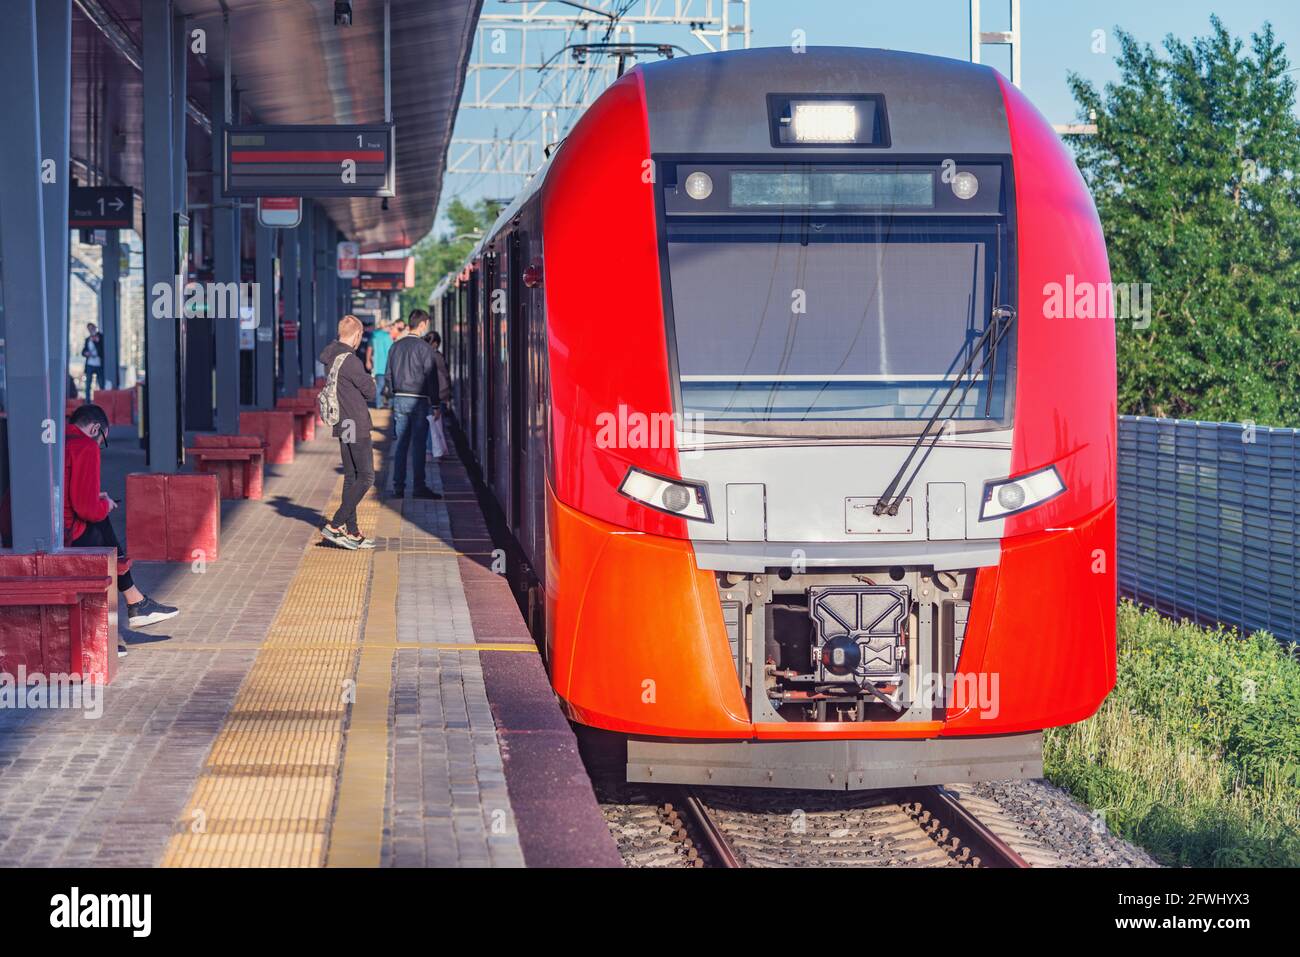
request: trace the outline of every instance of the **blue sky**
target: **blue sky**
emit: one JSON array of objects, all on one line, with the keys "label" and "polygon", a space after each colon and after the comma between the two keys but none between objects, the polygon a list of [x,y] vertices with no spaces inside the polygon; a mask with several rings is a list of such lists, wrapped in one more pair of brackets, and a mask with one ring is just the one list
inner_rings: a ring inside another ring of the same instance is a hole
[{"label": "blue sky", "polygon": [[[1076,120],[1076,110],[1067,86],[1067,74],[1073,70],[1100,86],[1118,77],[1113,58],[1118,46],[1114,33],[1116,26],[1157,47],[1169,33],[1184,40],[1208,33],[1210,16],[1217,13],[1231,33],[1246,39],[1268,21],[1287,48],[1292,64],[1300,67],[1300,0],[1022,0],[1022,89],[1047,117],[1057,124]],[[968,0],[751,0],[752,46],[789,45],[794,30],[804,30],[809,45],[842,45],[898,49],[965,59],[968,55]],[[525,132],[535,121],[513,112],[466,111],[458,120],[457,136],[490,137],[494,126],[503,133],[515,129],[523,119]],[[450,175],[444,185],[443,204],[458,195],[473,200],[485,195],[509,195],[518,178]],[[1005,29],[1009,21],[1006,0],[982,0],[984,30]],[[701,49],[683,28],[654,31],[640,27],[637,40],[672,40],[691,50]],[[984,61],[1005,70],[1008,63],[1004,49],[985,48]],[[484,13],[519,8],[496,0],[486,0]],[[1095,30],[1105,30],[1105,53],[1093,53]]]}]

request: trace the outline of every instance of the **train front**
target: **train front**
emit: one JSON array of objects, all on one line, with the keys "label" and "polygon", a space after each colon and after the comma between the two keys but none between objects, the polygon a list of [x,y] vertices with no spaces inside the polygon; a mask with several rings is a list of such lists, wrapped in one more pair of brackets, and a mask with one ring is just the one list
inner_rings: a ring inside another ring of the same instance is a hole
[{"label": "train front", "polygon": [[547,561],[547,638],[554,686],[576,721],[629,734],[628,773],[633,780],[833,788],[879,787],[1041,775],[1041,729],[1090,716],[1113,685],[1115,670],[1115,371],[1108,263],[1096,212],[1070,155],[1036,109],[990,68],[882,50],[755,50],[646,65],[615,83],[578,124],[547,176],[544,201],[553,438]]}]

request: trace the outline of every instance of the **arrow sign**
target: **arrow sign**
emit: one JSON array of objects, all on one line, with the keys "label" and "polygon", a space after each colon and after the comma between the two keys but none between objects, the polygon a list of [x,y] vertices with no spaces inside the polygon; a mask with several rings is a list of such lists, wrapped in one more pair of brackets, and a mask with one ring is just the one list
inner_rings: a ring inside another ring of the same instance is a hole
[{"label": "arrow sign", "polygon": [[69,203],[69,229],[130,229],[134,227],[134,191],[129,187],[75,187],[70,188]]}]

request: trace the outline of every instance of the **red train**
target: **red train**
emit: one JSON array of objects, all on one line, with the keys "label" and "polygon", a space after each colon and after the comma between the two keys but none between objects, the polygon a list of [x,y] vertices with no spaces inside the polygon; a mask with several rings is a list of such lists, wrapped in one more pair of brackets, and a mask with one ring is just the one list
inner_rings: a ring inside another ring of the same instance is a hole
[{"label": "red train", "polygon": [[630,780],[847,789],[1041,774],[1041,729],[1090,716],[1115,682],[1115,327],[1106,309],[1045,308],[1053,289],[1105,299],[1110,291],[1106,248],[1093,204],[1068,150],[1023,95],[987,66],[877,49],[748,50],[640,65],[618,80],[587,111],[545,166],[433,300],[456,386],[455,415],[523,554],[553,687],[573,721],[626,735]]}]

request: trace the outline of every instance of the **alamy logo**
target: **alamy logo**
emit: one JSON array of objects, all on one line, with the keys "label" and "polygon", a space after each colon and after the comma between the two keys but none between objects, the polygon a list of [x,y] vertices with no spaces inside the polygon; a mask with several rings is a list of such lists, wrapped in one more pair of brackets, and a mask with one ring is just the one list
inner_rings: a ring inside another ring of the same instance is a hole
[{"label": "alamy logo", "polygon": [[59,894],[52,897],[50,923],[52,928],[130,928],[136,938],[149,937],[151,930],[151,894],[82,894],[75,885],[68,894]]}]

